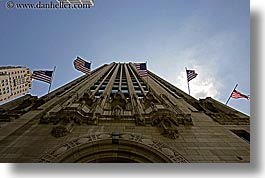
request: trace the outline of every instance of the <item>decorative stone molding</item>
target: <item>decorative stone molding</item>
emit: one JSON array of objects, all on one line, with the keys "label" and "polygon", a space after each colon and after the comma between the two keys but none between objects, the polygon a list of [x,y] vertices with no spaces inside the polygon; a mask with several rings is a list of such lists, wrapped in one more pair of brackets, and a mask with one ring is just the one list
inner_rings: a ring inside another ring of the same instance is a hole
[{"label": "decorative stone molding", "polygon": [[150,107],[154,110],[156,110],[155,104],[158,104],[159,102],[156,98],[153,92],[150,90],[145,96],[143,100],[143,104],[145,109],[148,109]]},{"label": "decorative stone molding", "polygon": [[112,113],[112,114],[115,118],[116,119],[120,120],[120,118],[123,114],[123,108],[121,106],[117,105],[113,108]]},{"label": "decorative stone molding", "polygon": [[79,124],[79,125],[84,123],[92,125],[96,125],[98,122],[98,117],[96,117],[92,109],[94,108],[88,108],[86,104],[81,104],[75,103],[69,106],[65,107],[64,107],[57,112],[50,112],[43,116],[40,121],[41,124],[46,124],[51,123],[56,124],[62,121],[66,120],[73,121],[77,124]]},{"label": "decorative stone molding", "polygon": [[83,94],[83,95],[79,100],[80,103],[85,104],[89,107],[90,107],[94,106],[92,105],[95,104],[97,99],[93,96],[92,95],[91,91],[89,89],[88,91]]},{"label": "decorative stone molding", "polygon": [[155,118],[152,122],[152,126],[158,126],[160,129],[161,134],[169,138],[174,139],[178,138],[179,136],[177,128],[178,127],[178,123],[172,119],[170,118],[172,117],[168,117],[165,115],[163,116],[162,116]]},{"label": "decorative stone molding", "polygon": [[65,136],[70,132],[63,126],[56,126],[58,127],[54,127],[51,132],[51,135],[57,138]]},{"label": "decorative stone molding", "polygon": [[[161,162],[184,163],[189,162],[185,158],[172,148],[165,144],[142,135],[131,133],[119,133],[119,143],[114,145],[111,143],[112,137],[112,133],[98,132],[100,133],[95,133],[83,136],[58,146],[57,146],[48,152],[43,155],[37,162],[62,162],[65,160],[69,160],[68,157],[71,157],[71,161],[75,162],[75,161],[81,159],[77,156],[79,155],[83,157],[87,156],[87,157],[91,156],[95,154],[98,149],[98,152],[101,148],[99,143],[104,143],[105,146],[102,147],[102,151],[104,151],[104,147],[107,148],[111,148],[113,147],[112,151],[114,156],[119,154],[114,154],[115,150],[116,151],[128,152],[128,159],[133,159],[133,157],[130,157],[130,151],[133,151],[133,154],[137,154],[146,155],[146,159],[149,159],[151,162],[158,158],[159,158]],[[97,150],[92,149],[88,150],[87,155],[83,155],[80,153],[82,150],[87,150],[86,146],[92,146],[94,145]],[[122,150],[124,144],[132,148],[129,150]],[[114,149],[117,144],[119,149]],[[97,157],[104,156],[99,154]]]},{"label": "decorative stone molding", "polygon": [[116,107],[118,104],[122,109],[126,109],[127,102],[128,102],[125,97],[123,93],[120,91],[119,91],[112,97],[114,98],[110,101],[111,107],[112,109]]},{"label": "decorative stone molding", "polygon": [[152,126],[156,126],[160,128],[160,130],[161,134],[169,138],[174,139],[178,138],[179,134],[178,133],[178,129],[179,124],[186,125],[192,125],[191,115],[189,114],[177,114],[170,109],[159,109],[159,110],[151,112],[150,115],[150,117],[148,117],[147,123],[151,123]]},{"label": "decorative stone molding", "polygon": [[212,99],[208,97],[209,98],[204,99],[200,99],[200,105],[203,109],[205,114],[206,114],[210,117],[216,122],[217,122],[222,125],[249,125],[250,123],[250,121],[249,117],[235,110],[231,110],[227,108],[227,106]]}]

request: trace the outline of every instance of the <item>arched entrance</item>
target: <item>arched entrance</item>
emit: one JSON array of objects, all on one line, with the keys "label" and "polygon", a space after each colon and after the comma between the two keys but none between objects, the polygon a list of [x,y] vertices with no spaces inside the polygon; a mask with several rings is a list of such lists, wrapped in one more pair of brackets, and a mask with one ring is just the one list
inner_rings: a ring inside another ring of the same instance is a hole
[{"label": "arched entrance", "polygon": [[164,144],[156,141],[144,136],[132,133],[119,133],[114,135],[113,133],[95,133],[95,134],[83,136],[59,146],[50,151],[49,153],[42,156],[39,162],[54,162],[83,163],[111,163],[115,162],[138,163],[184,163],[188,162],[185,158],[171,148]]}]

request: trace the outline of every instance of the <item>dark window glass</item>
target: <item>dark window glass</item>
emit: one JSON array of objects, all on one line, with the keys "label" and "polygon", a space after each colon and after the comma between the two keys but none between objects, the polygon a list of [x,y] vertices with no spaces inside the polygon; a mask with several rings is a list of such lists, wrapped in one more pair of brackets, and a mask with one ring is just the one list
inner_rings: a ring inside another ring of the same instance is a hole
[{"label": "dark window glass", "polygon": [[248,143],[250,143],[250,134],[244,130],[231,130],[232,132],[242,139]]}]

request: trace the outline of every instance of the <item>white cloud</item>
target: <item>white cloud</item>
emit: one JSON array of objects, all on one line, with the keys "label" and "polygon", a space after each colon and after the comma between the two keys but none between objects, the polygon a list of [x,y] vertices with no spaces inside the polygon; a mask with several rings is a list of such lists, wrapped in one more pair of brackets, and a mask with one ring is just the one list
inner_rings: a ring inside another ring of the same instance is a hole
[{"label": "white cloud", "polygon": [[227,56],[225,48],[225,43],[228,38],[229,34],[221,34],[217,34],[203,41],[199,44],[194,44],[194,46],[187,48],[177,54],[177,61],[181,61],[183,66],[183,70],[178,72],[176,77],[178,81],[175,82],[177,87],[188,93],[187,79],[186,74],[184,67],[186,67],[189,69],[194,69],[198,74],[198,76],[190,82],[191,95],[196,98],[200,98],[211,97],[216,99],[220,99],[220,93],[224,86],[224,77],[227,75],[224,73],[226,66],[223,64],[227,63]]},{"label": "white cloud", "polygon": [[[214,71],[213,71],[210,69],[209,68],[205,70],[204,67],[196,65],[195,65],[190,68],[191,69],[195,69],[196,73],[198,73],[198,76],[194,79],[189,82],[190,85],[191,95],[196,98],[203,98],[207,97],[218,98],[220,94],[219,92],[221,87],[221,83],[216,80],[215,77]],[[186,73],[187,72],[183,71],[179,73],[177,79],[177,84],[176,84],[179,88],[187,93],[188,93],[188,87]]]}]

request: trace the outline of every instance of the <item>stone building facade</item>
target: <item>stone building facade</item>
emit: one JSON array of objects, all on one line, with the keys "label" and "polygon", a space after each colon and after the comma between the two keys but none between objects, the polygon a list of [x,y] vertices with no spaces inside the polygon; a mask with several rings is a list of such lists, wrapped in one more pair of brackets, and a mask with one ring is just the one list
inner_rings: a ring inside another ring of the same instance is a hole
[{"label": "stone building facade", "polygon": [[143,162],[166,163],[250,163],[250,117],[211,98],[197,100],[161,78],[149,70],[147,77],[140,77],[133,63],[111,63],[102,66],[94,70],[91,76],[83,76],[71,82],[40,98],[28,95],[1,106],[0,111],[0,162],[43,162],[47,163],[56,162],[120,162],[139,163]]},{"label": "stone building facade", "polygon": [[30,69],[25,67],[19,66],[18,67],[12,66],[4,66],[0,67],[0,103],[3,103],[20,96],[25,94],[28,93],[31,88],[32,81],[31,78],[31,74]]}]

